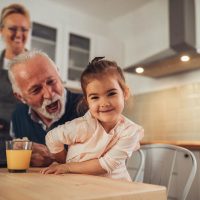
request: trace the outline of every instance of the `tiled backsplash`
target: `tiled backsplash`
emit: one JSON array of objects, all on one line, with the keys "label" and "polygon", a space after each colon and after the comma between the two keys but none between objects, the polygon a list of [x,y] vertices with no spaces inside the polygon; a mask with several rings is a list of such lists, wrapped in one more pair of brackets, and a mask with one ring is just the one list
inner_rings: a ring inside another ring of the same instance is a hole
[{"label": "tiled backsplash", "polygon": [[189,141],[187,140],[193,141],[200,140],[200,83],[194,83],[186,85],[160,91],[147,93],[134,96],[129,99],[125,108],[124,114],[135,122],[143,126],[145,130],[145,134],[144,141],[157,140],[161,140],[178,141],[176,140]]}]

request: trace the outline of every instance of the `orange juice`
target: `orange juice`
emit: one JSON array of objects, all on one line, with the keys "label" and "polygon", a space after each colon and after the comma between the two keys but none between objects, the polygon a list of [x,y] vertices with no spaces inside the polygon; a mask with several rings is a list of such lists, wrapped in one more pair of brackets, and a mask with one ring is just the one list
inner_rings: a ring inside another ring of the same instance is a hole
[{"label": "orange juice", "polygon": [[7,167],[9,171],[15,171],[15,172],[19,171],[23,172],[23,171],[25,172],[29,167],[31,156],[32,150],[6,150],[7,163]]}]

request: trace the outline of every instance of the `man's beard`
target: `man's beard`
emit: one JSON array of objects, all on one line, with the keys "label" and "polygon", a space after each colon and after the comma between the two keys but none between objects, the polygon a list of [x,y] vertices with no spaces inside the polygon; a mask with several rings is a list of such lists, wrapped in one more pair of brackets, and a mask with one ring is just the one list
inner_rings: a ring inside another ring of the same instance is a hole
[{"label": "man's beard", "polygon": [[[65,111],[65,101],[66,103],[65,93],[63,92],[64,93],[60,96],[61,95],[55,95],[52,100],[49,100],[45,99],[40,107],[33,107],[33,111],[34,109],[36,112],[49,119],[56,120],[60,119],[64,113]],[[59,101],[57,103],[60,108],[55,112],[50,113],[46,110],[46,106],[50,105],[51,104],[57,102],[55,101]]]}]

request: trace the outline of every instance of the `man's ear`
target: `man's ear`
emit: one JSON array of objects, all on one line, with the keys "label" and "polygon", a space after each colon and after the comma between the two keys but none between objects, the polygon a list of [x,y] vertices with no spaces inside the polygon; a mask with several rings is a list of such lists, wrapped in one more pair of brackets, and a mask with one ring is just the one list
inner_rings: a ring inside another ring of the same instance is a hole
[{"label": "man's ear", "polygon": [[14,96],[20,101],[25,104],[26,104],[26,102],[24,98],[18,93],[14,92]]}]

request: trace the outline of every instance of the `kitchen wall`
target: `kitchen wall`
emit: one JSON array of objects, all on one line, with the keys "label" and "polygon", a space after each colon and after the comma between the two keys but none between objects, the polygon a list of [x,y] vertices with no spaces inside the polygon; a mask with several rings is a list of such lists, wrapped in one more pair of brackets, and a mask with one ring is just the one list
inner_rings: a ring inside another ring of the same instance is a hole
[{"label": "kitchen wall", "polygon": [[126,106],[125,112],[127,116],[144,127],[145,133],[144,141],[159,140],[175,141],[179,140],[186,141],[196,141],[200,140],[200,125],[199,121],[200,117],[200,83],[193,83],[176,87],[159,91],[146,93],[138,95],[130,98]]}]

